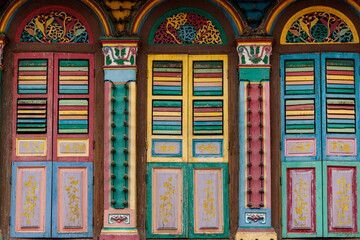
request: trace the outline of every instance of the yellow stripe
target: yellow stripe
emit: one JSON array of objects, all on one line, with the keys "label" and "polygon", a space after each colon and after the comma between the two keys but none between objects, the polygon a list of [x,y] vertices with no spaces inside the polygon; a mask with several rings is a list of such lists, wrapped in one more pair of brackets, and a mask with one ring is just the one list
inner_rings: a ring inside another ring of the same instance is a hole
[{"label": "yellow stripe", "polygon": [[178,81],[176,82],[181,81],[181,78],[175,77],[174,77],[153,77],[153,80],[156,81]]},{"label": "yellow stripe", "polygon": [[62,115],[87,115],[88,113],[89,112],[85,110],[83,111],[68,110],[66,110],[68,111],[59,111],[59,114]]},{"label": "yellow stripe", "polygon": [[88,76],[59,76],[59,79],[62,80],[88,80]]},{"label": "yellow stripe", "polygon": [[302,81],[309,80],[313,81],[314,80],[314,76],[288,76],[287,78],[286,76],[286,81]]},{"label": "yellow stripe", "polygon": [[354,80],[354,76],[340,75],[326,75],[327,79],[333,79],[340,80],[342,79],[347,80]]},{"label": "yellow stripe", "polygon": [[301,115],[314,115],[314,110],[309,110],[303,111],[299,110],[289,111],[290,110],[286,111],[286,115],[288,116]]},{"label": "yellow stripe", "polygon": [[17,110],[17,113],[33,113],[31,114],[40,113],[46,113],[46,110]]},{"label": "yellow stripe", "polygon": [[47,78],[47,76],[19,76],[18,79],[21,80],[28,80],[26,79],[35,80],[46,80]]},{"label": "yellow stripe", "polygon": [[327,109],[327,113],[330,114],[355,114],[355,110],[339,110]]},{"label": "yellow stripe", "polygon": [[223,79],[221,78],[194,78],[194,82],[222,82]]},{"label": "yellow stripe", "polygon": [[222,112],[196,112],[198,113],[194,113],[194,115],[195,117],[200,116],[222,116]]},{"label": "yellow stripe", "polygon": [[153,116],[181,116],[181,112],[153,112]]}]

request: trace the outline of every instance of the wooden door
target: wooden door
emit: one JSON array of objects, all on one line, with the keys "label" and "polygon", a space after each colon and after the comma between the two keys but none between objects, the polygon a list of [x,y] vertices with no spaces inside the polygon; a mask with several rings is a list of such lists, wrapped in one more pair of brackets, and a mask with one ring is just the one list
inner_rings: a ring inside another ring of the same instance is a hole
[{"label": "wooden door", "polygon": [[227,115],[227,56],[150,55],[148,62],[148,138],[147,142],[148,164],[148,184],[147,237],[152,238],[164,237],[179,238],[215,238],[228,236],[228,189],[227,148],[228,144]]}]

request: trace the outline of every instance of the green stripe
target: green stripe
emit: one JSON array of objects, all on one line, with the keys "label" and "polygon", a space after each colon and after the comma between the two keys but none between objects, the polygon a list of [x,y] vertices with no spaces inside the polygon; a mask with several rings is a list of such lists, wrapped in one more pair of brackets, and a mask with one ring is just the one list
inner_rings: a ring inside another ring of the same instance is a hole
[{"label": "green stripe", "polygon": [[327,124],[327,127],[330,128],[355,128],[355,124]]},{"label": "green stripe", "polygon": [[350,71],[354,71],[354,67],[350,67],[338,66],[326,66],[326,69],[329,70],[343,70]]},{"label": "green stripe", "polygon": [[353,128],[346,129],[328,128],[327,131],[329,133],[355,133],[355,129]]},{"label": "green stripe", "polygon": [[193,95],[196,96],[222,96],[222,91],[211,91],[213,92],[207,91],[206,92],[200,91],[195,91]]},{"label": "green stripe", "polygon": [[60,60],[60,64],[59,62],[60,67],[82,67],[87,66],[89,65],[89,61],[87,60]]},{"label": "green stripe", "polygon": [[215,134],[222,134],[222,130],[194,130],[194,134],[210,134],[208,135]]},{"label": "green stripe", "polygon": [[181,126],[167,126],[153,125],[153,131],[156,130],[171,130],[169,131],[176,130],[180,130],[182,129]]},{"label": "green stripe", "polygon": [[46,132],[46,128],[17,128],[17,132]]},{"label": "green stripe", "polygon": [[18,94],[46,94],[47,92],[47,90],[18,90]]},{"label": "green stripe", "polygon": [[19,67],[19,71],[47,71],[47,67]]},{"label": "green stripe", "polygon": [[28,67],[33,66],[31,67],[38,66],[47,66],[47,61],[46,59],[42,59],[40,60],[19,60],[18,65],[20,67]]},{"label": "green stripe", "polygon": [[41,105],[46,104],[47,101],[45,100],[29,99],[18,99],[17,103],[20,104],[43,104]]},{"label": "green stripe", "polygon": [[314,124],[308,124],[310,125],[304,124],[301,124],[297,125],[286,125],[286,129],[314,129]]},{"label": "green stripe", "polygon": [[153,72],[176,72],[181,73],[182,71],[182,69],[180,68],[153,68]]},{"label": "green stripe", "polygon": [[195,101],[193,102],[194,106],[195,107],[222,107],[223,105],[222,101]]},{"label": "green stripe", "polygon": [[79,133],[88,133],[88,130],[86,129],[59,129],[59,133],[70,133],[74,134]]},{"label": "green stripe", "polygon": [[286,134],[290,134],[303,133],[313,133],[315,132],[314,129],[288,129],[287,131],[286,129]]},{"label": "green stripe", "polygon": [[87,94],[90,92],[86,89],[81,89],[79,90],[59,90],[59,93],[62,94]]},{"label": "green stripe", "polygon": [[152,133],[154,134],[169,135],[181,135],[181,131],[175,130],[153,130]]},{"label": "green stripe", "polygon": [[62,106],[88,106],[88,100],[82,100],[66,99],[61,99],[63,100],[59,100],[59,105]]},{"label": "green stripe", "polygon": [[181,101],[174,101],[158,100],[154,100],[153,103],[153,107],[181,107],[182,103]]},{"label": "green stripe", "polygon": [[314,100],[310,99],[305,99],[307,100],[286,100],[285,103],[286,106],[297,105],[313,104],[314,104]]},{"label": "green stripe", "polygon": [[339,88],[335,89],[331,88],[327,88],[327,93],[353,93],[356,91],[353,89],[341,89]]},{"label": "green stripe", "polygon": [[314,94],[314,90],[286,90],[286,94],[292,94],[290,95],[301,94],[299,95],[306,94]]},{"label": "green stripe", "polygon": [[89,70],[88,67],[59,67],[59,70],[62,71],[85,71],[87,72]]},{"label": "green stripe", "polygon": [[354,62],[353,60],[337,59],[326,59],[326,65],[329,66],[329,65],[334,66],[354,66]]},{"label": "green stripe", "polygon": [[194,69],[193,72],[196,73],[221,73],[223,72],[222,69]]},{"label": "green stripe", "polygon": [[153,68],[181,68],[182,66],[182,61],[153,61]]},{"label": "green stripe", "polygon": [[307,67],[315,65],[314,64],[314,60],[303,60],[293,61],[289,60],[285,62],[286,69],[287,68],[291,68],[295,67],[296,68],[301,67],[299,68],[303,67]]},{"label": "green stripe", "polygon": [[21,127],[26,128],[34,128],[32,127],[39,128],[45,128],[46,126],[46,124],[17,124],[18,129],[19,128],[23,128]]},{"label": "green stripe", "polygon": [[334,105],[355,105],[355,100],[339,99],[327,99],[327,104]]},{"label": "green stripe", "polygon": [[182,94],[182,92],[180,91],[176,91],[162,90],[158,91],[160,90],[153,90],[153,95],[176,95],[178,96]]},{"label": "green stripe", "polygon": [[212,68],[210,69],[218,68],[222,69],[223,67],[223,65],[221,61],[207,61],[203,62],[195,61],[193,63],[194,69],[199,68]]},{"label": "green stripe", "polygon": [[86,124],[61,124],[57,127],[59,127],[59,129],[87,129],[88,127],[88,125]]},{"label": "green stripe", "polygon": [[224,128],[221,126],[194,126],[194,130],[221,130]]}]

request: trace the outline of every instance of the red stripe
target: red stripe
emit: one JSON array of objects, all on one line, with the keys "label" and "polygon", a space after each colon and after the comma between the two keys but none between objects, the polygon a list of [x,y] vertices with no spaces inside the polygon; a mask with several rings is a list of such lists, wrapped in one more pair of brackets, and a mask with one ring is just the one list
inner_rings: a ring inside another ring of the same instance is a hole
[{"label": "red stripe", "polygon": [[328,75],[348,75],[352,76],[354,75],[354,71],[339,71],[331,70],[327,70],[326,73]]},{"label": "red stripe", "polygon": [[76,111],[84,110],[88,110],[88,107],[86,106],[59,106],[59,110],[61,111],[70,110],[78,110]]},{"label": "red stripe", "polygon": [[290,106],[286,106],[286,110],[312,110],[314,109],[314,105],[312,104],[307,104],[305,105],[298,105]]},{"label": "red stripe", "polygon": [[286,73],[286,76],[313,76],[314,74],[314,72],[312,71],[310,72],[290,72]]},{"label": "red stripe", "polygon": [[195,76],[193,77],[197,78],[201,78],[214,77],[220,78],[222,77],[222,73],[197,73],[193,75]]},{"label": "red stripe", "polygon": [[222,112],[222,108],[194,108],[194,112]]},{"label": "red stripe", "polygon": [[47,72],[45,71],[19,71],[19,76],[43,76],[47,75]]},{"label": "red stripe", "polygon": [[155,77],[181,77],[182,75],[180,71],[180,73],[176,72],[175,73],[173,72],[154,72],[153,75]]},{"label": "red stripe", "polygon": [[181,112],[181,108],[179,107],[153,107],[153,111],[158,112]]},{"label": "red stripe", "polygon": [[16,108],[21,109],[35,109],[33,110],[38,109],[46,109],[46,106],[44,105],[18,105],[18,107]]},{"label": "red stripe", "polygon": [[59,75],[62,76],[87,76],[88,74],[88,72],[86,71],[63,71],[59,72]]},{"label": "red stripe", "polygon": [[327,108],[330,109],[355,109],[355,106],[353,105],[327,105]]}]

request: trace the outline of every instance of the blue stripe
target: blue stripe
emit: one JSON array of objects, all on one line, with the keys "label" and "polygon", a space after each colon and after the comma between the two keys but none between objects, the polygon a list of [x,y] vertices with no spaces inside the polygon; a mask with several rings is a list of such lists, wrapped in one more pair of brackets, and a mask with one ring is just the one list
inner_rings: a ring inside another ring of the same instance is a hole
[{"label": "blue stripe", "polygon": [[173,126],[177,125],[181,125],[181,121],[153,121],[153,125],[173,125]]},{"label": "blue stripe", "polygon": [[327,119],[327,123],[345,123],[343,124],[347,123],[351,124],[355,124],[355,120],[353,119]]},{"label": "blue stripe", "polygon": [[313,120],[286,120],[286,125],[290,125],[303,124],[313,124],[316,122]]},{"label": "blue stripe", "polygon": [[181,86],[153,86],[153,90],[177,90],[181,91]]},{"label": "blue stripe", "polygon": [[17,122],[20,123],[45,123],[46,121],[46,119],[17,119]]},{"label": "blue stripe", "polygon": [[88,120],[59,120],[59,124],[88,124]]},{"label": "blue stripe", "polygon": [[18,85],[18,89],[35,89],[33,90],[40,89],[46,89],[46,85]]},{"label": "blue stripe", "polygon": [[81,89],[86,90],[88,89],[88,85],[60,85],[60,90],[66,90]]},{"label": "blue stripe", "polygon": [[195,120],[194,125],[222,125],[222,121],[212,121],[214,122],[208,121],[207,122],[201,121],[196,121]]},{"label": "blue stripe", "polygon": [[287,85],[286,88],[286,90],[312,90],[314,89],[314,85]]},{"label": "blue stripe", "polygon": [[353,89],[354,87],[354,85],[337,84],[336,84],[327,84],[327,88],[338,88]]},{"label": "blue stripe", "polygon": [[194,87],[194,91],[222,91],[222,87]]}]

